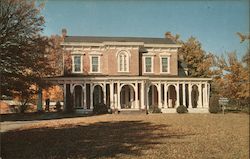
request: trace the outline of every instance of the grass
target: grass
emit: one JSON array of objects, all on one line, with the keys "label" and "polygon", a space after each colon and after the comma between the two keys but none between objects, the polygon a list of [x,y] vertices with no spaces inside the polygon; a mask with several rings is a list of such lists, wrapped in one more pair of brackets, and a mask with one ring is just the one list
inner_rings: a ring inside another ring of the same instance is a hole
[{"label": "grass", "polygon": [[1,134],[1,148],[2,146],[1,158],[23,158],[27,159],[32,158],[53,159],[76,158],[84,158],[88,159],[97,158],[101,158],[105,159],[112,158],[119,158],[123,159],[132,158],[150,159],[173,158],[179,159],[184,158],[192,159],[193,158],[202,158],[249,159],[249,115],[245,114],[182,114],[162,114],[140,115],[114,115],[110,114],[108,115],[70,118],[66,119],[46,120],[22,128],[22,129],[6,132]]}]

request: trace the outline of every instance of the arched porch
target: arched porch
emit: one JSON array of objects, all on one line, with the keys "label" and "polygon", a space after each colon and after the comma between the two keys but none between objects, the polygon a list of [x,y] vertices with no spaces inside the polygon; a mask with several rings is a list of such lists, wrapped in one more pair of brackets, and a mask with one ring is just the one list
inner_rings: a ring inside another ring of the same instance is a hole
[{"label": "arched porch", "polygon": [[151,84],[148,89],[147,97],[148,99],[148,106],[151,107],[158,107],[158,101],[159,103],[158,99],[160,97],[158,97],[159,95],[158,90],[156,85],[152,84]]},{"label": "arched porch", "polygon": [[73,104],[74,108],[84,108],[84,90],[85,88],[83,86],[79,85],[74,85],[73,90]]},{"label": "arched porch", "polygon": [[124,85],[121,87],[120,96],[121,97],[120,100],[121,109],[135,109],[135,91],[133,87],[134,86],[128,85]]}]

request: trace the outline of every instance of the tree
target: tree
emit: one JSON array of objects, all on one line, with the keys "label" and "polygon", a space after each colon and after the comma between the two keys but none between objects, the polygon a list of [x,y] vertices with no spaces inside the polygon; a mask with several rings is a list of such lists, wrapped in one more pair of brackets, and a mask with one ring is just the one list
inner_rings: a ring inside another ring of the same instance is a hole
[{"label": "tree", "polygon": [[242,62],[243,66],[242,77],[242,83],[241,88],[239,94],[240,97],[246,99],[250,100],[250,51],[249,48],[245,55],[244,57],[243,55]]},{"label": "tree", "polygon": [[40,35],[40,34],[43,29],[44,19],[39,13],[42,6],[36,7],[34,1],[18,0],[5,0],[0,2],[0,43],[1,63],[0,67],[1,75],[1,94],[8,95],[16,95],[28,99],[32,94],[36,93],[37,87],[33,86],[43,86],[44,84],[42,77],[53,72],[53,70],[48,63],[48,57],[47,59],[48,50],[51,46],[48,38]]},{"label": "tree", "polygon": [[[48,53],[47,57],[49,65],[55,70],[49,75],[51,76],[59,76],[63,74],[63,50],[61,46],[60,45],[63,40],[64,39],[60,36],[56,35],[52,35],[49,39],[49,42],[51,47],[47,48]],[[62,101],[63,94],[62,90],[59,86],[53,85],[46,85],[49,86],[44,89],[43,90],[43,99],[47,99],[48,98],[52,101]]]},{"label": "tree", "polygon": [[[249,48],[246,53],[240,61],[236,56],[236,52],[227,53],[226,59],[223,55],[219,57],[215,55],[214,62],[214,68],[215,68],[213,77],[213,81],[212,86],[214,95],[215,94],[217,94],[222,97],[226,97],[235,101],[242,106],[242,105],[244,101],[245,105],[247,100],[249,102],[250,95],[249,94],[250,83],[249,82],[249,72],[250,74],[249,67],[250,53]],[[238,33],[237,33],[241,38],[241,43],[250,38],[248,36]]]},{"label": "tree", "polygon": [[48,58],[48,62],[50,65],[54,70],[50,76],[59,76],[63,74],[63,50],[60,44],[63,42],[63,38],[61,36],[57,35],[52,35],[49,39],[50,46],[47,49],[48,53],[47,58]]},{"label": "tree", "polygon": [[239,32],[235,33],[239,36],[240,40],[241,43],[248,39],[249,41],[250,37],[250,34],[246,35],[243,34]]},{"label": "tree", "polygon": [[214,78],[215,82],[216,84],[217,82],[217,86],[219,89],[218,93],[219,91],[220,96],[227,97],[231,99],[239,100],[240,99],[245,99],[249,98],[249,71],[244,65],[242,60],[238,60],[237,55],[236,57],[236,52],[232,52],[227,54],[227,59],[225,59],[222,55],[221,57],[217,57],[217,61],[216,66],[220,69],[220,73],[217,78]]},{"label": "tree", "polygon": [[165,32],[165,37],[170,39],[175,42],[179,43],[180,41],[180,35],[178,34],[174,35],[173,36],[171,32]]},{"label": "tree", "polygon": [[178,58],[181,62],[182,61],[187,64],[187,66],[189,74],[188,76],[193,77],[210,77],[213,75],[213,71],[211,69],[212,65],[213,67],[214,55],[210,53],[208,54],[202,49],[202,45],[201,44],[196,38],[191,36],[186,42],[181,40],[180,39],[180,35],[178,34],[174,35],[173,36],[171,32],[166,32],[164,36],[172,40],[177,43],[182,45],[182,46],[178,51]]},{"label": "tree", "polygon": [[185,42],[180,41],[180,42],[182,45],[182,46],[178,51],[179,59],[182,59],[187,65],[189,72],[189,76],[194,77],[209,77],[212,75],[212,71],[209,69],[212,67],[213,63],[213,56],[212,54],[208,54],[203,50],[202,49],[201,44],[196,38],[192,37],[191,37]]}]

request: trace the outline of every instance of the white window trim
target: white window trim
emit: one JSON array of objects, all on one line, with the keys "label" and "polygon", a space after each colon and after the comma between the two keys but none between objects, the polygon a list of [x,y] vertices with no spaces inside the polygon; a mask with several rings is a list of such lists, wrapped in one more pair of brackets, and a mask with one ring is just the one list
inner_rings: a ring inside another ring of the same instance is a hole
[{"label": "white window trim", "polygon": [[[83,59],[82,54],[72,53],[72,73],[83,73]],[[74,62],[75,64],[74,57],[76,56],[80,56],[81,62],[80,71],[75,71],[75,66]]]},{"label": "white window trim", "polygon": [[[94,73],[93,74],[97,73],[101,73],[100,67],[101,69],[100,64],[100,55],[102,54],[90,54],[90,73]],[[98,71],[97,72],[93,72],[92,69],[92,57],[97,57],[98,59]]]},{"label": "white window trim", "polygon": [[[129,67],[130,69],[130,57],[131,55],[129,51],[125,50],[119,50],[116,54],[117,58],[117,62],[118,66],[117,65],[118,69],[118,72],[124,73],[128,73],[130,71]],[[126,58],[127,70],[125,71],[121,71],[120,68],[120,60],[119,55],[124,52],[125,52],[126,54]]]},{"label": "white window trim", "polygon": [[102,53],[94,51],[95,52],[90,52],[89,55],[91,56],[95,56],[93,55],[98,56],[104,55]]},{"label": "white window trim", "polygon": [[171,56],[171,53],[166,52],[163,52],[159,53],[160,58],[162,56],[166,57],[167,56]]},{"label": "white window trim", "polygon": [[[146,74],[150,74],[154,73],[154,55],[146,55],[144,56],[143,57],[143,73]],[[149,57],[151,58],[151,72],[146,72],[146,58]]]},{"label": "white window trim", "polygon": [[[163,74],[170,74],[170,55],[166,54],[164,55],[160,55],[160,73]],[[163,72],[162,69],[162,58],[168,58],[168,72]]]}]

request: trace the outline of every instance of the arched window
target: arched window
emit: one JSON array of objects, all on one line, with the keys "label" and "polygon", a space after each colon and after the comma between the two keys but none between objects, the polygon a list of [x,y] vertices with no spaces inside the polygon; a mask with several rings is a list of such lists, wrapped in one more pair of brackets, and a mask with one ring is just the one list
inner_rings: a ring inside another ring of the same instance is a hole
[{"label": "arched window", "polygon": [[129,57],[127,52],[125,51],[121,51],[120,53],[119,51],[118,58],[118,71],[121,72],[129,72]]}]

